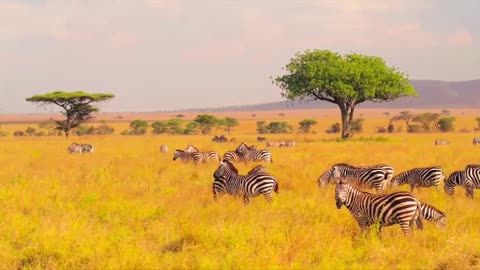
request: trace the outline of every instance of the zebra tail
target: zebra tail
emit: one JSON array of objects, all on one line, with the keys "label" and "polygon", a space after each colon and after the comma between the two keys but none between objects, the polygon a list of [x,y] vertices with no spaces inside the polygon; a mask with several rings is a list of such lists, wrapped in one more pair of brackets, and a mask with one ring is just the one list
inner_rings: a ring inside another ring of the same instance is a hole
[{"label": "zebra tail", "polygon": [[421,209],[421,203],[419,200],[417,203],[417,209],[416,211],[418,212],[418,216],[416,220],[416,224],[418,229],[423,230],[423,217]]},{"label": "zebra tail", "polygon": [[277,193],[279,193],[279,188],[278,181],[276,181],[275,184],[274,191]]}]

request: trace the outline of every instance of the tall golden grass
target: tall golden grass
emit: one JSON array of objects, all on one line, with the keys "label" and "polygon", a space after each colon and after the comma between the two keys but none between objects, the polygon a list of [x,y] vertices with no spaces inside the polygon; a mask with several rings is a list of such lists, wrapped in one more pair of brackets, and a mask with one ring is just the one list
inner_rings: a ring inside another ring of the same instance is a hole
[{"label": "tall golden grass", "polygon": [[[414,195],[444,211],[448,218],[447,230],[441,230],[431,223],[425,222],[423,231],[417,231],[405,238],[398,225],[384,228],[381,241],[375,235],[359,236],[356,222],[345,208],[336,210],[333,185],[321,190],[316,184],[317,177],[334,163],[344,162],[356,165],[390,164],[399,172],[416,167],[439,165],[449,174],[471,163],[479,163],[479,148],[472,145],[473,133],[387,134],[381,139],[367,139],[379,135],[372,133],[375,127],[385,122],[383,118],[367,119],[366,128],[365,139],[339,143],[334,140],[336,136],[322,133],[333,120],[321,123],[317,134],[265,135],[272,139],[296,139],[296,148],[271,148],[274,163],[265,166],[279,180],[280,194],[274,194],[273,204],[268,204],[262,196],[255,198],[245,207],[242,200],[225,196],[214,202],[211,187],[215,163],[196,166],[172,161],[172,150],[192,144],[203,150],[215,150],[222,154],[243,142],[265,146],[256,142],[255,121],[243,121],[230,137],[237,137],[237,143],[214,144],[210,140],[212,136],[121,136],[117,135],[81,137],[4,137],[0,139],[0,268],[9,269],[294,269],[478,269],[480,265],[480,197],[472,200],[466,198],[462,189],[458,188],[452,198],[431,188],[415,191]],[[65,148],[73,142],[94,144],[95,152],[91,154],[68,154]],[[453,143],[445,146],[433,146],[435,138],[445,138]],[[160,153],[158,146],[165,143],[171,148],[169,154]],[[236,164],[242,174],[255,165]],[[7,130],[24,129],[27,125],[5,126]],[[118,133],[129,124],[115,124]],[[473,117],[458,120],[474,125]]]}]

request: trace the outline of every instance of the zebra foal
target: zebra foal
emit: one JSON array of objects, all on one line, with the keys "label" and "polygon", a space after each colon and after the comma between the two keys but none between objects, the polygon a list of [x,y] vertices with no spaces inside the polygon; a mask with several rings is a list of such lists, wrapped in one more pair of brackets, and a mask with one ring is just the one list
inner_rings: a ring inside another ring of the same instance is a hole
[{"label": "zebra foal", "polygon": [[380,226],[378,233],[380,235],[382,227],[390,226],[398,223],[405,234],[409,234],[414,223],[415,223],[419,229],[423,229],[421,206],[420,202],[408,192],[397,192],[389,194],[373,194],[362,191],[348,184],[342,179],[336,184],[335,191],[336,208],[340,210],[343,204],[349,210],[359,226],[362,233],[378,221]]}]

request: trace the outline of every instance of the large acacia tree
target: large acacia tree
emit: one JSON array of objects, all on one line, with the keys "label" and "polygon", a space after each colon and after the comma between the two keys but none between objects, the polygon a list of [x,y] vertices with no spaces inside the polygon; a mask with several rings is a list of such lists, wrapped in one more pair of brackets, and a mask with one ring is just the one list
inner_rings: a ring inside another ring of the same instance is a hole
[{"label": "large acacia tree", "polygon": [[322,100],[339,105],[341,113],[342,125],[342,139],[349,138],[349,128],[354,116],[354,112],[357,105],[366,101],[385,102],[404,96],[417,96],[416,92],[410,84],[406,75],[395,68],[387,66],[382,58],[354,53],[343,55],[327,50],[308,50],[303,53],[297,53],[285,67],[287,74],[273,78],[273,82],[283,90],[282,96],[290,100],[305,99]]},{"label": "large acacia tree", "polygon": [[70,130],[78,126],[82,123],[92,118],[91,113],[99,111],[98,107],[92,105],[93,102],[100,102],[108,100],[114,97],[114,94],[98,93],[89,93],[81,91],[71,92],[56,91],[44,94],[36,95],[25,99],[28,100],[26,101],[44,104],[55,104],[63,109],[62,114],[67,118],[64,120],[56,121],[57,129],[63,131],[68,138]]}]

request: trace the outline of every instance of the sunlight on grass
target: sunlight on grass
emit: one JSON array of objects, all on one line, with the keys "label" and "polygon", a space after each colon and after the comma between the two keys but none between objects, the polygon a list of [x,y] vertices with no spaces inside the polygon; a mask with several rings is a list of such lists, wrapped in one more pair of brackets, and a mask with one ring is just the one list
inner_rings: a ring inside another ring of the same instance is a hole
[{"label": "sunlight on grass", "polygon": [[[274,194],[272,205],[262,197],[255,198],[245,207],[241,199],[224,196],[214,202],[212,194],[212,175],[217,165],[213,163],[196,166],[172,161],[172,150],[192,144],[203,150],[215,150],[221,154],[236,147],[241,141],[264,148],[264,144],[255,142],[254,121],[247,121],[234,133],[238,143],[215,144],[210,141],[211,136],[148,136],[135,137],[114,135],[65,138],[0,138],[0,160],[3,164],[0,176],[0,268],[13,269],[249,269],[472,269],[480,267],[480,243],[473,240],[480,238],[479,222],[480,218],[478,194],[475,200],[467,199],[459,187],[452,198],[428,188],[415,191],[414,195],[447,213],[448,225],[444,231],[425,220],[423,232],[416,230],[406,238],[398,226],[385,227],[381,241],[374,235],[360,236],[356,222],[345,208],[336,210],[333,185],[320,189],[316,182],[318,176],[335,163],[344,162],[354,165],[391,164],[397,173],[416,167],[439,165],[448,173],[465,168],[465,164],[478,163],[478,150],[471,143],[472,134],[464,133],[429,134],[387,134],[379,136],[368,132],[349,141],[338,143],[331,134],[287,135],[283,134],[267,136],[273,139],[291,138],[297,141],[296,148],[271,148],[274,162],[265,166],[278,179],[280,194]],[[66,148],[72,141],[92,143],[95,147],[94,154],[68,154]],[[453,142],[447,146],[434,146],[433,141],[440,136]],[[245,173],[255,165],[235,164],[241,173]],[[159,153],[158,146],[164,143],[170,147],[170,153]]]}]

